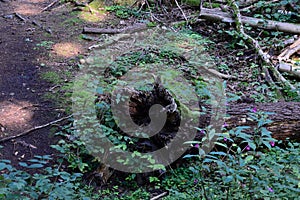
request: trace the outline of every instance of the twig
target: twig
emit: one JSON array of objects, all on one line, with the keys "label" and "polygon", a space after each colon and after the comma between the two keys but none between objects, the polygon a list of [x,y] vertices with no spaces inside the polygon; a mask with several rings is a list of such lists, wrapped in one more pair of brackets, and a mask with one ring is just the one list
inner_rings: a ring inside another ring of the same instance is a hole
[{"label": "twig", "polygon": [[221,73],[214,69],[207,69],[208,71],[217,76],[220,78],[225,79],[238,79],[234,76]]},{"label": "twig", "polygon": [[24,136],[34,131],[47,127],[59,122],[63,121],[72,117],[72,115],[70,115],[65,117],[64,117],[54,121],[50,122],[46,124],[34,127],[28,130],[16,135],[4,138],[0,140],[0,143],[3,142],[13,139],[23,136]]},{"label": "twig", "polygon": [[37,26],[43,30],[49,33],[50,34],[52,34],[52,30],[50,28],[46,28],[44,27],[39,23],[35,20],[33,20],[32,23],[33,24]]},{"label": "twig", "polygon": [[150,199],[151,200],[156,200],[167,195],[169,193],[166,192],[164,192]]},{"label": "twig", "polygon": [[184,12],[178,3],[178,2],[179,1],[175,0],[175,2],[177,6],[180,10],[183,15],[184,19],[188,22],[188,20]]},{"label": "twig", "polygon": [[54,0],[54,1],[44,8],[42,11],[43,12],[47,10],[51,7],[53,6],[58,2],[60,1],[58,0]]},{"label": "twig", "polygon": [[25,22],[27,21],[27,19],[19,14],[17,13],[14,14],[17,16],[17,17]]},{"label": "twig", "polygon": [[203,7],[203,1],[205,0],[200,0],[199,7],[199,16],[201,16],[201,12]]}]

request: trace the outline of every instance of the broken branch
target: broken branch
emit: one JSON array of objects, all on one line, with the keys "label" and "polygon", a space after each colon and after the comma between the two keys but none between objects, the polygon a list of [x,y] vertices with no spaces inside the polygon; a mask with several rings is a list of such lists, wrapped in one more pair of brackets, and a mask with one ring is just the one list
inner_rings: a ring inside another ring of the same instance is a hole
[{"label": "broken branch", "polygon": [[53,6],[58,2],[59,2],[59,0],[55,0],[47,6],[42,10],[42,12],[46,11]]},{"label": "broken branch", "polygon": [[[245,33],[242,21],[242,17],[238,6],[234,0],[226,0],[233,10],[235,19],[236,27],[239,33],[243,36],[245,40],[254,46],[255,50],[259,53],[258,54],[261,58],[267,65],[265,68],[265,70],[270,69],[273,73],[277,80],[281,82],[281,84],[285,86],[291,90],[296,90],[296,88],[288,81],[283,77],[272,63],[270,60],[270,55],[269,55],[266,53],[264,53],[257,40],[256,40],[249,35]],[[299,32],[300,30],[300,25],[299,27]]]},{"label": "broken branch", "polygon": [[28,130],[16,135],[8,137],[1,139],[0,138],[0,143],[3,142],[13,139],[23,136],[24,136],[34,131],[50,126],[59,122],[63,121],[72,117],[72,115],[71,115],[64,117],[54,121],[50,122],[46,124],[34,127]]}]

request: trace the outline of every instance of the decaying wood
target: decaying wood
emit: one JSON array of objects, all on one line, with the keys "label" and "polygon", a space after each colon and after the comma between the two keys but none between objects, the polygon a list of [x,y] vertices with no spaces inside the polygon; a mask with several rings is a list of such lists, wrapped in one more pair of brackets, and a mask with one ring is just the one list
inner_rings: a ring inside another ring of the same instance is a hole
[{"label": "decaying wood", "polygon": [[[251,120],[248,114],[254,111],[254,107],[257,112],[261,111],[271,113],[267,118],[273,121],[265,127],[272,132],[272,136],[276,139],[281,140],[288,138],[295,140],[300,141],[300,102],[279,102],[275,103],[237,103],[229,105],[226,112],[229,117],[225,119],[229,129],[240,126],[247,126],[252,127],[244,131],[250,134],[254,134],[253,129],[257,126],[257,122]],[[180,118],[179,113],[182,112],[182,105],[176,106],[172,106],[171,95],[164,91],[164,89],[160,89],[153,92],[136,91],[133,89],[129,91],[132,95],[129,109],[131,117],[135,118],[137,121],[141,122],[148,117],[147,113],[150,106],[156,103],[164,103],[167,109],[173,107],[177,110],[168,115],[166,124],[170,125],[174,128],[180,124]],[[210,114],[199,115],[199,128],[206,128],[210,123]],[[158,138],[161,140],[169,139],[166,134]],[[205,106],[209,111],[209,106]],[[171,131],[170,135],[174,133]],[[164,141],[159,141],[163,143]],[[180,112],[177,109],[178,108]]]},{"label": "decaying wood", "polygon": [[[300,25],[298,24],[289,23],[281,22],[270,20],[259,19],[251,17],[241,16],[241,20],[242,24],[247,24],[250,26],[258,28],[280,31],[295,34],[300,34]],[[202,8],[200,18],[206,19],[214,21],[221,21],[227,23],[234,23],[235,21],[228,13],[224,12],[223,13],[221,9],[212,9]]]},{"label": "decaying wood", "polygon": [[272,103],[250,104],[243,103],[241,104],[236,104],[230,105],[227,112],[230,116],[226,121],[230,128],[240,126],[247,126],[256,127],[257,123],[250,120],[250,119],[247,115],[254,107],[259,111],[269,112],[274,114],[269,115],[268,118],[274,122],[266,126],[268,130],[272,132],[272,135],[275,139],[282,140],[289,138],[293,140],[300,141],[300,102],[279,102],[277,103]]},{"label": "decaying wood", "polygon": [[289,60],[291,56],[297,52],[300,52],[300,38],[299,36],[298,40],[297,40],[291,45],[287,48],[278,56],[278,60],[280,61],[284,60],[285,61]]},{"label": "decaying wood", "polygon": [[282,72],[286,72],[298,78],[300,78],[300,66],[296,66],[291,63],[290,63],[281,62],[277,64],[277,66],[278,70]]},{"label": "decaying wood", "polygon": [[[296,88],[288,81],[284,78],[270,60],[271,56],[264,52],[263,51],[258,42],[258,41],[249,35],[245,33],[242,20],[242,17],[238,6],[234,0],[227,0],[228,4],[229,5],[230,5],[233,10],[233,14],[235,18],[236,27],[238,32],[241,33],[245,40],[254,46],[255,50],[259,53],[258,54],[265,63],[268,66],[263,68],[267,75],[267,71],[270,70],[274,76],[282,85],[291,90],[297,91],[296,90]],[[298,26],[299,30],[300,32],[300,26]],[[269,84],[273,84],[273,80],[272,82]],[[297,93],[299,94],[298,90]],[[268,79],[270,78],[269,76]]]},{"label": "decaying wood", "polygon": [[132,26],[129,26],[125,28],[120,29],[102,28],[96,28],[84,27],[83,32],[83,33],[92,34],[110,34],[127,33],[134,32],[138,31],[143,30],[148,27],[147,26],[146,24],[139,23],[141,24],[136,24]]}]

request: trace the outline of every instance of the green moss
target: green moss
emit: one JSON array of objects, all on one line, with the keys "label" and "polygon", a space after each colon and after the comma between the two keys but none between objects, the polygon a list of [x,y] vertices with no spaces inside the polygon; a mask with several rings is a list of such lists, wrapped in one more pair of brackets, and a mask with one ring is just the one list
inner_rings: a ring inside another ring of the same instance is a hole
[{"label": "green moss", "polygon": [[55,72],[51,71],[47,72],[46,72],[41,75],[41,78],[51,83],[55,84],[59,84],[63,82],[63,81],[59,74]]},{"label": "green moss", "polygon": [[203,5],[204,7],[211,8],[211,7],[214,8],[219,8],[220,6],[220,4],[218,3],[211,3],[211,4],[208,2],[204,2]]},{"label": "green moss", "polygon": [[97,10],[100,10],[98,9],[105,6],[103,0],[95,0],[90,3],[89,4],[90,8]]},{"label": "green moss", "polygon": [[113,2],[119,5],[124,5],[124,6],[128,5],[132,5],[137,1],[135,0],[116,0]]},{"label": "green moss", "polygon": [[181,2],[185,3],[184,4],[191,6],[199,6],[200,2],[200,0],[185,0]]},{"label": "green moss", "polygon": [[75,25],[82,24],[84,21],[80,18],[76,16],[75,17],[69,18],[61,23],[63,26],[68,25]]}]

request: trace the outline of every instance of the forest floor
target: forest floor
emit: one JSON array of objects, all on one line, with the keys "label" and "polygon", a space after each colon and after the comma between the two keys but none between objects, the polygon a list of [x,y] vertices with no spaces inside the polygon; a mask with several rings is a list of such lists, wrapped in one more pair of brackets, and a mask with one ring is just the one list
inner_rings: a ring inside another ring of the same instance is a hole
[{"label": "forest floor", "polygon": [[[193,165],[180,167],[182,159],[177,160],[168,172],[159,171],[160,174],[132,174],[116,170],[112,174],[108,167],[99,163],[82,149],[83,143],[77,141],[77,133],[69,117],[72,113],[72,98],[73,87],[77,82],[76,75],[84,71],[85,63],[89,64],[88,69],[100,66],[107,70],[105,64],[112,64],[108,60],[118,61],[117,54],[96,54],[90,47],[100,47],[113,34],[91,34],[83,33],[84,27],[100,28],[117,33],[128,28],[142,23],[144,27],[158,27],[179,32],[198,35],[197,42],[203,44],[203,50],[208,59],[213,61],[212,67],[210,61],[208,67],[225,76],[233,77],[221,79],[226,91],[226,105],[237,105],[246,104],[247,109],[256,113],[256,106],[260,103],[299,101],[299,97],[295,93],[281,88],[276,84],[270,86],[264,76],[263,63],[252,46],[245,43],[238,34],[235,27],[231,24],[198,19],[187,25],[181,10],[177,8],[166,10],[164,14],[160,9],[154,10],[127,8],[120,6],[111,6],[105,7],[100,5],[101,0],[95,0],[83,6],[76,5],[75,1],[37,0],[0,0],[0,159],[11,160],[11,165],[20,170],[35,174],[41,170],[23,164],[36,156],[50,155],[53,160],[46,164],[56,167],[58,162],[60,171],[82,172],[83,182],[100,191],[101,198],[112,195],[120,196],[129,194],[143,196],[141,185],[146,187],[148,196],[154,197],[169,191],[168,187],[179,186],[194,188],[197,195],[201,173],[190,172]],[[284,47],[282,41],[294,37],[290,34],[275,32],[267,31],[248,27],[247,32],[261,42],[271,55],[278,55]],[[120,73],[133,62],[133,66],[139,66],[138,62],[143,59],[151,61],[153,55],[137,54],[138,58],[126,54],[130,49],[123,46],[116,47],[127,60],[120,60],[120,65],[116,73]],[[191,16],[197,16],[197,8],[183,7],[185,14]],[[238,157],[247,161],[251,158],[255,164],[256,160],[249,150],[245,157]],[[56,144],[61,138],[65,145],[56,145],[56,150],[50,146]],[[217,180],[212,169],[212,181],[204,184],[210,185]],[[245,187],[241,193],[250,191],[253,184],[250,180],[249,188]],[[139,147],[146,147],[148,142],[138,142]],[[172,61],[174,54],[166,54],[162,60],[168,57]],[[286,76],[294,83],[300,81],[290,76]],[[262,182],[259,191],[269,185]],[[101,88],[99,94],[95,94],[95,101],[100,99]],[[191,149],[197,152],[199,147],[191,145]],[[228,151],[231,155],[232,147],[237,143],[232,143]],[[238,181],[236,193],[242,189]],[[221,185],[216,181],[216,187],[222,187],[228,183]],[[276,164],[270,164],[270,171],[278,171],[271,167]],[[273,180],[273,175],[269,173],[270,184]],[[225,192],[212,189],[211,191],[225,194]],[[90,62],[89,58],[95,58],[96,55],[95,63]],[[244,167],[248,174],[252,168]],[[227,124],[222,121],[221,126],[226,128]],[[175,174],[180,171],[188,176]],[[227,134],[223,141],[227,146]],[[195,165],[202,166],[202,160]],[[185,43],[182,48],[189,50]],[[161,42],[160,47],[164,47],[165,43]],[[199,179],[185,178],[193,176]],[[61,130],[61,135],[66,137],[56,135]],[[115,130],[108,134],[115,135]],[[44,10],[53,3],[50,9]],[[148,45],[148,37],[144,41]],[[107,122],[113,119],[109,116]],[[123,139],[117,140],[123,144]],[[204,167],[210,165],[204,162]],[[247,150],[248,145],[241,151]],[[290,158],[295,160],[292,153]],[[246,174],[245,182],[249,179]],[[132,41],[129,46],[134,46]],[[115,43],[120,42],[116,38]],[[288,170],[281,172],[286,174]],[[233,166],[237,165],[234,160]],[[172,192],[177,193],[177,189]]]},{"label": "forest floor", "polygon": [[[82,30],[76,26],[76,21],[67,6],[63,5],[50,12],[42,12],[43,9],[53,1],[47,0],[19,0],[15,1],[0,1],[0,109],[0,139],[20,134],[63,117],[66,113],[62,105],[58,105],[56,92],[64,83],[68,82],[74,66],[78,63],[78,56],[83,54],[89,43],[78,39]],[[57,142],[57,137],[54,136],[55,130],[50,125],[45,128],[34,130],[23,136],[10,140],[1,143],[2,148],[0,158],[11,160],[13,164],[17,166],[17,162],[31,158],[35,155],[51,155],[55,151],[49,146]]]},{"label": "forest floor", "polygon": [[[11,160],[12,164],[17,167],[19,162],[31,159],[35,155],[50,155],[54,158],[57,153],[50,145],[56,144],[59,139],[55,134],[65,120],[53,126],[46,126],[40,129],[35,129],[35,127],[51,123],[70,114],[70,97],[72,90],[72,79],[76,73],[80,69],[80,65],[89,54],[89,47],[101,41],[101,35],[87,35],[82,34],[83,27],[112,28],[123,28],[139,22],[147,21],[146,17],[139,18],[132,16],[124,11],[119,12],[119,18],[108,12],[94,13],[73,11],[74,6],[68,3],[57,3],[51,10],[42,12],[44,8],[51,4],[54,0],[0,0],[0,140],[23,133],[29,133],[14,139],[10,139],[0,143],[1,148],[0,159]],[[226,24],[200,21],[190,27],[195,31],[201,34],[202,38],[207,38],[214,44],[205,44],[216,65],[218,71],[223,74],[234,76],[235,80],[226,80],[226,91],[228,96],[233,98],[238,97],[235,101],[239,103],[249,103],[283,101],[283,96],[268,88],[266,82],[261,75],[260,63],[254,49],[240,42],[240,45],[233,46],[239,42],[239,38],[234,36],[234,27]],[[174,16],[169,16],[169,22],[183,20],[178,9]],[[275,40],[268,43],[276,43]]]}]

